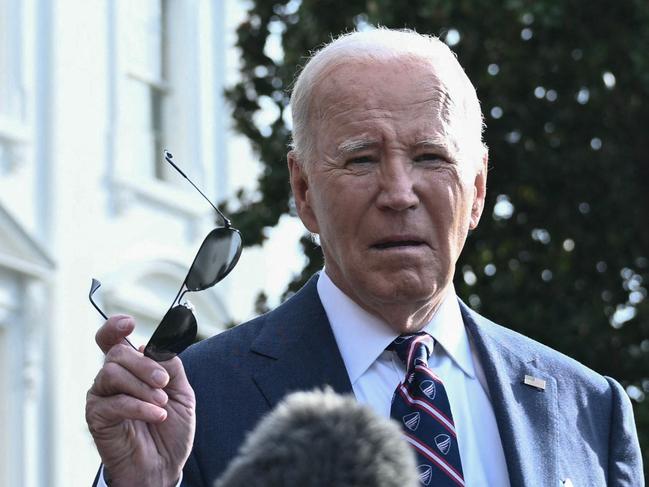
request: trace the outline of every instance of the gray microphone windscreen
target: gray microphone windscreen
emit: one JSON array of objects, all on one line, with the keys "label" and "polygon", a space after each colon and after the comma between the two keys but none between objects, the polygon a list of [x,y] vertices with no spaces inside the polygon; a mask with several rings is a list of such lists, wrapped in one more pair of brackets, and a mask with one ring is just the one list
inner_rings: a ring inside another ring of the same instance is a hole
[{"label": "gray microphone windscreen", "polygon": [[296,486],[305,487],[419,487],[418,479],[413,452],[402,436],[401,429],[397,423],[379,416],[368,408],[359,404],[352,396],[341,396],[330,390],[318,390],[311,392],[299,392],[289,395],[268,415],[257,426],[247,437],[238,454],[215,484],[215,487],[278,487]]}]

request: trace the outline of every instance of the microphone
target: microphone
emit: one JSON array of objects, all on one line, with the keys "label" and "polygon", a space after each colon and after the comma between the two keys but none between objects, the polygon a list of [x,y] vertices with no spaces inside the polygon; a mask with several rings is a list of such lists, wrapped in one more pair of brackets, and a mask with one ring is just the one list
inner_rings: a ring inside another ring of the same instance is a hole
[{"label": "microphone", "polygon": [[367,407],[360,404],[351,396],[341,396],[328,389],[290,394],[249,433],[239,452],[219,479],[215,482],[214,487],[286,487],[290,486],[313,487],[420,487],[413,451],[403,438],[401,429],[397,423],[379,416]]}]

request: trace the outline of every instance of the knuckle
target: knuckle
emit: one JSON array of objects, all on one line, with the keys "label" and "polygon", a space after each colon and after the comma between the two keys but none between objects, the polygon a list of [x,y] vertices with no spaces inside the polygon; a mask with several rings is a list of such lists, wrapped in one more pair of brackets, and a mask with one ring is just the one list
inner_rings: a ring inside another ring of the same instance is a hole
[{"label": "knuckle", "polygon": [[97,438],[101,431],[103,426],[100,422],[100,415],[93,410],[86,410],[86,423],[89,431],[93,437],[93,438]]},{"label": "knuckle", "polygon": [[122,412],[122,414],[128,412],[128,415],[135,417],[138,417],[142,415],[145,409],[143,403],[128,395],[124,394],[121,394],[117,397],[114,405],[116,409]]},{"label": "knuckle", "polygon": [[103,386],[103,377],[105,374],[103,366],[93,380],[93,384],[87,392],[86,399],[89,400],[93,397],[101,394]]},{"label": "knuckle", "polygon": [[85,420],[87,425],[93,436],[99,425],[100,414],[98,410],[101,408],[101,404],[93,394],[89,391],[85,409]]},{"label": "knuckle", "polygon": [[88,429],[92,437],[94,438],[98,435],[99,431],[99,429],[91,422],[86,418]]},{"label": "knuckle", "polygon": [[107,376],[113,376],[119,373],[119,372],[122,367],[117,362],[113,361],[107,361],[102,368],[98,376],[99,379],[103,379]]},{"label": "knuckle", "polygon": [[114,362],[106,362],[96,377],[90,391],[93,394],[99,396],[105,396],[114,394],[117,391],[119,391],[122,380],[123,371],[121,366]]},{"label": "knuckle", "polygon": [[89,389],[87,390],[86,395],[86,409],[87,409],[90,402],[94,400],[95,394],[94,390],[95,386],[93,383],[93,386]]},{"label": "knuckle", "polygon": [[95,335],[95,341],[97,345],[101,346],[103,340],[102,339],[104,334],[103,332],[105,325],[104,323],[96,332]]},{"label": "knuckle", "polygon": [[120,366],[113,362],[109,362],[104,365],[102,372],[98,377],[99,383],[101,390],[114,390],[119,383],[118,379]]},{"label": "knuckle", "polygon": [[118,343],[110,348],[106,354],[105,360],[107,363],[112,362],[118,362],[125,359],[129,351],[129,347],[122,343]]},{"label": "knuckle", "polygon": [[94,413],[94,405],[92,400],[88,399],[86,402],[85,413],[85,418],[86,422],[90,428],[94,423],[93,419]]},{"label": "knuckle", "polygon": [[144,416],[147,410],[146,404],[142,402],[138,401],[136,401],[133,405],[133,409],[135,414],[139,417],[140,417]]}]

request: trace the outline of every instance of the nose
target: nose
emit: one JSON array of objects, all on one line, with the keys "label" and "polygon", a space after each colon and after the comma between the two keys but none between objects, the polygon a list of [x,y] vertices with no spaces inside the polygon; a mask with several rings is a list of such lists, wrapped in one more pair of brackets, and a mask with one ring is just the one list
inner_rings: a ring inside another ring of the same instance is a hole
[{"label": "nose", "polygon": [[385,161],[381,169],[379,177],[379,193],[377,199],[377,205],[382,209],[387,209],[397,211],[402,211],[416,207],[419,203],[419,198],[415,190],[416,181],[412,169],[411,165],[400,161],[393,160],[391,161]]}]

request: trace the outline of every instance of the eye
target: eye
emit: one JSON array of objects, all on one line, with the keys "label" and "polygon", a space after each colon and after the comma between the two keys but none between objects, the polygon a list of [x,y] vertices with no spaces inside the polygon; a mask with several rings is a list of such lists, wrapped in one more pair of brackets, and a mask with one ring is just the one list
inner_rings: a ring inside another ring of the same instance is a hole
[{"label": "eye", "polygon": [[418,163],[426,163],[430,164],[443,163],[447,160],[442,156],[438,154],[430,153],[425,153],[416,156],[413,160]]},{"label": "eye", "polygon": [[347,164],[349,165],[370,164],[375,162],[375,158],[373,156],[367,155],[363,155],[365,156],[359,156],[351,158],[347,160]]}]

